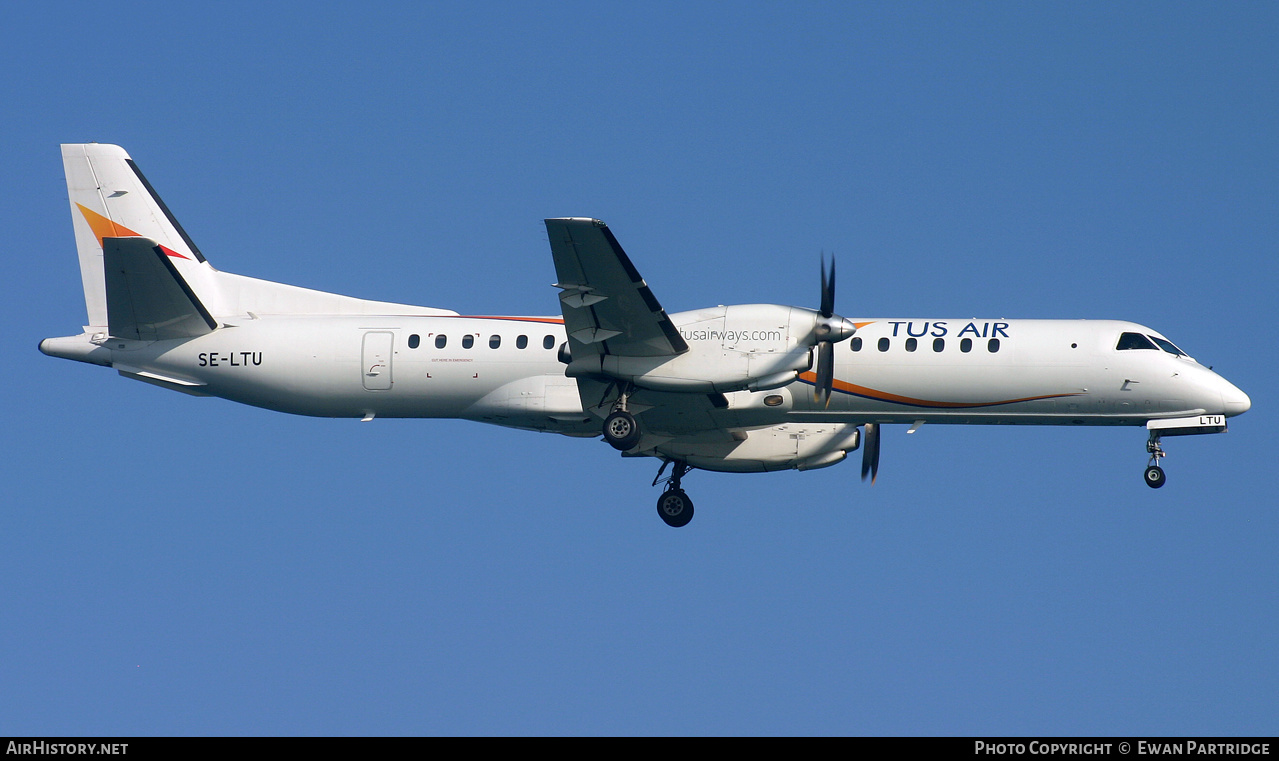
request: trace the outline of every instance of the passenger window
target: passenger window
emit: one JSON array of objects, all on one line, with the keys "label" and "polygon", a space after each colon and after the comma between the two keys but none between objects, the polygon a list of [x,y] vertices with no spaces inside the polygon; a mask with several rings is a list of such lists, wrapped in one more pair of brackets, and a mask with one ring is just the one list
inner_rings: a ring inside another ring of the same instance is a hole
[{"label": "passenger window", "polygon": [[933,348],[934,352],[943,352],[945,345],[945,340],[942,338],[935,338],[933,342]]},{"label": "passenger window", "polygon": [[465,349],[469,349],[473,347],[474,343],[474,335],[468,334],[463,336],[462,341],[462,347]]},{"label": "passenger window", "polygon": [[1156,346],[1145,336],[1138,333],[1126,332],[1121,334],[1116,347],[1117,350],[1158,350]]},{"label": "passenger window", "polygon": [[912,352],[916,351],[918,342],[916,338],[911,337],[906,340],[905,344],[905,348],[907,352]]},{"label": "passenger window", "polygon": [[853,337],[851,340],[851,345],[852,351],[857,352],[861,351],[863,343],[862,337]]},{"label": "passenger window", "polygon": [[519,335],[516,341],[516,345],[518,349],[525,349],[528,344],[528,339],[526,335]]},{"label": "passenger window", "polygon": [[888,352],[890,345],[890,340],[886,337],[881,337],[878,342],[878,350],[881,352]]},{"label": "passenger window", "polygon": [[418,348],[420,344],[420,336],[417,334],[411,334],[408,340],[408,344],[409,348],[414,349]]},{"label": "passenger window", "polygon": [[501,341],[501,337],[498,335],[492,335],[489,340],[489,345],[491,349],[496,349],[500,347]]},{"label": "passenger window", "polygon": [[1000,348],[1000,340],[996,338],[991,338],[988,342],[988,351],[991,353],[997,353]]},{"label": "passenger window", "polygon": [[971,338],[965,338],[961,340],[960,347],[961,352],[967,353],[971,351],[972,347],[972,342]]},{"label": "passenger window", "polygon": [[435,345],[437,349],[442,349],[446,347],[447,341],[447,336],[443,334],[438,334],[435,339]]},{"label": "passenger window", "polygon": [[555,343],[554,337],[551,335],[546,335],[543,341],[543,345],[544,349],[550,350],[554,347]]}]

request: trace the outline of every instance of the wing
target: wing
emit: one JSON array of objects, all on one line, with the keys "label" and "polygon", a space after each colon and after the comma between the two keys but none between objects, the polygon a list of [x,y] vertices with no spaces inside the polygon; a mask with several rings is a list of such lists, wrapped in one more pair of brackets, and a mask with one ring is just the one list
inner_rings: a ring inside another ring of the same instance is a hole
[{"label": "wing", "polygon": [[592,354],[651,357],[683,354],[688,346],[606,225],[602,221],[588,218],[545,219],[557,275],[556,287],[563,289],[560,297],[570,351],[575,358]]},{"label": "wing", "polygon": [[[588,218],[545,219],[556,269],[561,306],[573,361],[593,355],[652,357],[674,356],[688,352],[689,347],[607,226],[601,221]],[[679,393],[634,389],[630,397],[630,409],[643,413],[648,445],[680,435],[720,430],[727,441],[732,436],[716,418],[729,405],[721,394]],[[577,377],[577,382],[583,408],[601,419],[609,414],[619,389],[610,379],[602,377]]]}]

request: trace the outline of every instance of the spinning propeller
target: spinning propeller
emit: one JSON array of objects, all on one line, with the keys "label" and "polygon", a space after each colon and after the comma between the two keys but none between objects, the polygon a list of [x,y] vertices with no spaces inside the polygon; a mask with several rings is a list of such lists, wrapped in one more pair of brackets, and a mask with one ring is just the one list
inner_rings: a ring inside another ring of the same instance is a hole
[{"label": "spinning propeller", "polygon": [[[851,336],[855,330],[855,326],[844,318],[834,315],[835,273],[835,263],[833,255],[828,276],[823,254],[821,276],[821,298],[818,321],[814,329],[816,356],[816,380],[814,386],[814,402],[828,407],[833,388],[834,374],[834,344]],[[864,437],[862,471],[862,481],[869,475],[872,485],[877,477],[880,455],[879,424],[867,422],[863,427]]]},{"label": "spinning propeller", "polygon": [[828,407],[833,387],[834,373],[834,344],[851,336],[855,331],[855,326],[848,320],[833,314],[835,286],[835,263],[833,255],[828,277],[823,256],[821,275],[821,300],[818,320],[814,328],[814,347],[816,351],[816,381],[814,385],[814,402]]},{"label": "spinning propeller", "polygon": [[877,473],[880,456],[880,448],[879,425],[875,423],[866,423],[863,427],[864,437],[863,446],[863,458],[861,472],[861,477],[864,482],[869,474],[873,486]]}]

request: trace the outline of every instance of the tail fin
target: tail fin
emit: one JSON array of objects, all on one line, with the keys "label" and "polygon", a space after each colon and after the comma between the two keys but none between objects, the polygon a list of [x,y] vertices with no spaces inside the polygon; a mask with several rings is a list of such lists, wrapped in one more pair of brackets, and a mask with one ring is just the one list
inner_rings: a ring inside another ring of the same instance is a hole
[{"label": "tail fin", "polygon": [[[250,315],[333,315],[376,314],[455,315],[449,310],[365,300],[220,272],[208,263],[122,147],[112,145],[92,143],[61,145],[88,315],[87,334],[107,333],[112,315],[119,321],[128,310],[144,306],[147,312],[136,315],[127,323],[130,335],[192,337],[217,318]],[[162,257],[154,262],[138,243],[121,244],[113,260],[130,265],[112,288],[104,269],[103,239],[149,239]],[[144,298],[121,302],[130,285],[145,282],[156,286]],[[172,284],[164,278],[164,269],[172,276]]]},{"label": "tail fin", "polygon": [[153,240],[182,279],[198,292],[202,283],[210,280],[214,272],[199,251],[125,151],[119,146],[92,143],[63,145],[62,152],[88,315],[88,328],[105,328],[108,324],[107,289],[103,266],[103,238],[142,237]]}]

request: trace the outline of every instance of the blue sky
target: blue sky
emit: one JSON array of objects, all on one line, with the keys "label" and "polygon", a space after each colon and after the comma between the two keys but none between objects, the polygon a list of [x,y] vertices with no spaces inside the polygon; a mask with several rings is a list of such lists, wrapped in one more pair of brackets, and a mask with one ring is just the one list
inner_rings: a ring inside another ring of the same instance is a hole
[{"label": "blue sky", "polygon": [[[0,573],[0,734],[931,734],[1276,735],[1279,715],[1279,529],[1271,470],[1279,149],[1279,10],[1266,3],[562,4],[147,4],[32,5],[0,27],[7,222]],[[731,302],[817,305],[819,252],[839,257],[838,311],[847,316],[1117,317],[1153,326],[1252,395],[1253,407],[1226,435],[1169,440],[1165,489],[1145,488],[1143,430],[955,427],[889,428],[878,484],[861,484],[856,461],[810,473],[688,476],[698,518],[675,532],[654,515],[656,461],[621,460],[606,444],[449,421],[301,419],[165,391],[37,353],[40,338],[78,333],[84,311],[57,144],[88,141],[123,144],[217,268],[357,296],[483,313],[556,314],[543,217],[605,218],[669,312]]]}]

